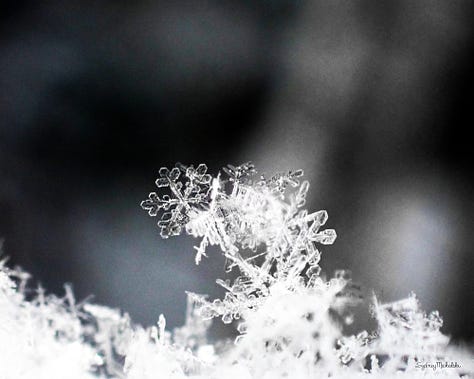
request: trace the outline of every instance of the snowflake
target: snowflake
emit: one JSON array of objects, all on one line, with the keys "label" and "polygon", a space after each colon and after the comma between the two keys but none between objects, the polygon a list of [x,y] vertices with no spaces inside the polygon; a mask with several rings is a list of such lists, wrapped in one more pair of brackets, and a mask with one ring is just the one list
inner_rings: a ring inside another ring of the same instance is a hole
[{"label": "snowflake", "polygon": [[157,188],[162,188],[169,187],[172,196],[167,194],[160,196],[155,192],[150,193],[148,199],[142,201],[141,206],[143,209],[148,211],[149,215],[155,217],[163,210],[158,226],[161,228],[161,236],[164,238],[181,234],[183,227],[188,223],[190,210],[204,204],[208,195],[211,176],[207,173],[207,166],[201,163],[196,169],[192,166],[187,167],[181,164],[177,164],[174,168],[170,170],[165,167],[160,168],[159,173],[159,178],[155,181]]}]

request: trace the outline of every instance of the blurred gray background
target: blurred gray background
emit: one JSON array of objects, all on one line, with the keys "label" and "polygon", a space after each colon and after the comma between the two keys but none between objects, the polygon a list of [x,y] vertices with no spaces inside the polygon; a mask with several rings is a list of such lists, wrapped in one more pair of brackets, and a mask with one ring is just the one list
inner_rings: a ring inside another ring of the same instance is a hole
[{"label": "blurred gray background", "polygon": [[329,227],[335,227],[339,236],[335,244],[324,249],[322,267],[329,275],[337,268],[352,268],[354,278],[388,302],[416,291],[425,310],[438,309],[445,318],[444,331],[457,339],[474,340],[473,220],[472,119],[473,95],[473,3],[469,1],[249,1],[53,1],[3,1],[0,10],[0,234],[4,239],[4,254],[35,276],[50,292],[61,294],[63,282],[72,282],[78,299],[94,293],[95,301],[128,311],[135,320],[150,325],[164,312],[171,327],[184,321],[185,290],[220,295],[214,279],[223,276],[224,261],[216,254],[195,267],[191,238],[161,239],[153,220],[138,205],[153,188],[159,167],[176,163],[207,163],[215,174],[222,165],[252,160],[265,173],[303,167],[312,185],[309,209],[329,211]]}]

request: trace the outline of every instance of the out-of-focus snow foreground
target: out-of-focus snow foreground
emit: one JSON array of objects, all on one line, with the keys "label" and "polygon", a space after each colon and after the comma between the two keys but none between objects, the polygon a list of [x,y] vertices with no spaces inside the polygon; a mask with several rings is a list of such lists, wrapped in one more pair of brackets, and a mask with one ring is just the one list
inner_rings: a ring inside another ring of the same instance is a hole
[{"label": "out-of-focus snow foreground", "polygon": [[[332,244],[337,236],[333,229],[320,230],[328,218],[325,211],[310,213],[303,208],[309,184],[301,179],[301,170],[277,174],[269,178],[258,176],[251,162],[236,167],[229,165],[214,178],[203,164],[196,167],[178,164],[173,169],[161,168],[156,183],[159,191],[150,193],[141,205],[152,216],[160,216],[161,235],[166,238],[185,232],[202,240],[195,250],[197,265],[206,256],[207,246],[217,245],[226,257],[228,272],[235,271],[234,280],[216,280],[226,291],[224,298],[211,301],[205,296],[189,293],[186,325],[171,331],[166,330],[166,318],[161,315],[156,325],[145,329],[132,323],[128,316],[117,310],[85,302],[77,304],[68,286],[64,298],[46,295],[40,287],[34,292],[27,287],[28,275],[20,270],[8,268],[3,261],[0,265],[0,379],[153,378],[324,378],[402,377],[417,378],[466,378],[474,376],[474,363],[472,352],[448,344],[450,339],[439,331],[443,323],[437,312],[423,313],[414,294],[397,302],[382,304],[374,296],[370,301],[371,312],[379,327],[374,332],[362,331],[351,336],[346,327],[353,322],[352,307],[364,301],[358,287],[343,270],[328,280],[320,272],[320,252],[316,245]],[[238,335],[234,341],[206,341],[206,331],[215,317],[237,329]]]}]

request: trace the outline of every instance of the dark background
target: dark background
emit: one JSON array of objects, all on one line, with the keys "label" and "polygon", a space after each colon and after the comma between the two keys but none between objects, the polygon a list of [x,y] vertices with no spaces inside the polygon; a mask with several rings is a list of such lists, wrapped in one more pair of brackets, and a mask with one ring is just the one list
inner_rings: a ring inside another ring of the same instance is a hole
[{"label": "dark background", "polygon": [[309,209],[326,209],[339,236],[335,245],[324,248],[323,269],[330,274],[335,268],[351,268],[355,279],[375,291],[385,301],[396,300],[415,290],[425,310],[438,309],[445,318],[444,332],[466,341],[474,338],[473,221],[472,119],[473,97],[473,5],[470,1],[246,1],[41,1],[3,1],[0,10],[0,236],[4,237],[4,254],[28,271],[50,291],[60,295],[64,281],[73,283],[78,299],[94,293],[95,301],[125,310],[137,321],[151,325],[164,312],[171,327],[184,322],[185,290],[219,295],[214,279],[221,276],[224,262],[217,254],[194,267],[193,241],[183,237],[162,241],[155,224],[138,205],[154,187],[154,178],[162,165],[206,162],[214,174],[224,164],[252,160],[266,173],[303,167],[312,185]]}]

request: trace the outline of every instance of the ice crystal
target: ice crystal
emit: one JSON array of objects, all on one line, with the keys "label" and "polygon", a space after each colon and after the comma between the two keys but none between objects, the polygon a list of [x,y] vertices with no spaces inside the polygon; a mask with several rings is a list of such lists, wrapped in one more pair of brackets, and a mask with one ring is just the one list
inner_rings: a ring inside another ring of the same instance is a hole
[{"label": "ice crystal", "polygon": [[159,173],[159,178],[155,181],[157,188],[169,188],[171,195],[165,194],[160,197],[156,192],[151,192],[148,199],[144,200],[141,204],[142,208],[147,209],[150,216],[157,216],[162,209],[163,211],[158,225],[161,229],[161,234],[163,238],[180,234],[184,225],[188,224],[189,218],[189,213],[192,208],[198,208],[206,199],[211,179],[211,175],[207,174],[207,166],[201,163],[196,169],[192,166],[187,167],[178,163],[174,168],[170,170],[164,167],[160,168]]},{"label": "ice crystal", "polygon": [[94,373],[100,361],[93,347],[84,342],[83,328],[80,322],[78,314],[79,310],[66,298],[60,298],[53,296],[45,296],[41,288],[37,292],[37,297],[32,301],[26,301],[22,291],[24,287],[22,281],[26,277],[22,272],[8,270],[1,261],[0,266],[0,379],[62,379],[66,377],[73,379],[87,379],[96,377]]},{"label": "ice crystal", "polygon": [[[258,175],[252,163],[236,166],[229,165],[214,177],[210,176],[204,163],[195,167],[178,164],[173,169],[161,168],[156,184],[160,192],[153,192],[140,204],[151,216],[160,218],[158,225],[164,238],[184,232],[201,239],[196,248],[195,263],[199,263],[210,245],[218,247],[226,258],[228,271],[235,271],[234,279],[217,279],[216,283],[225,289],[223,299],[208,300],[207,296],[189,292],[185,325],[172,331],[166,330],[166,318],[161,314],[156,325],[146,328],[133,324],[128,315],[114,309],[89,303],[77,303],[68,287],[63,298],[47,296],[40,287],[33,298],[26,296],[28,275],[20,270],[11,270],[0,262],[0,379],[110,378],[123,379],[180,378],[213,379],[222,378],[267,379],[290,378],[431,378],[466,378],[474,375],[472,353],[449,345],[449,338],[441,333],[442,320],[437,312],[424,313],[414,293],[400,301],[383,304],[374,295],[370,311],[378,324],[377,330],[348,333],[346,325],[352,323],[351,307],[364,301],[358,286],[352,282],[349,271],[338,271],[328,280],[320,273],[321,246],[332,244],[337,236],[333,229],[324,229],[328,216],[326,211],[308,212],[304,207],[309,186],[301,170],[275,174],[268,179],[263,175]],[[236,329],[237,336],[234,342],[208,342],[206,334],[214,317]]]}]

